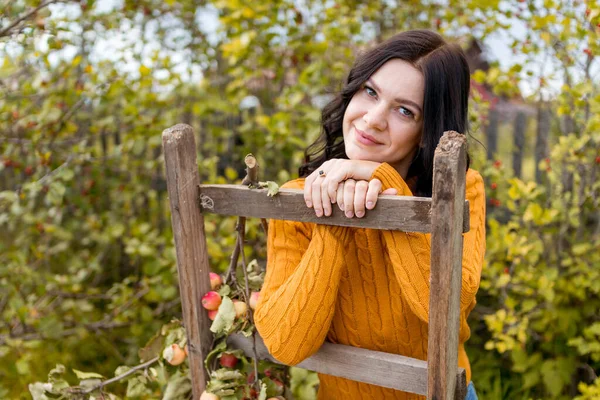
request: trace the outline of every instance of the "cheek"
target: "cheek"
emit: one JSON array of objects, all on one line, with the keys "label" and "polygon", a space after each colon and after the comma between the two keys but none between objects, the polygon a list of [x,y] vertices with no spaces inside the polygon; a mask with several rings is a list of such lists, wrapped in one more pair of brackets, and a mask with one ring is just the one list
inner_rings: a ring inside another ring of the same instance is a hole
[{"label": "cheek", "polygon": [[347,134],[347,130],[348,130],[351,124],[356,118],[360,117],[360,108],[361,110],[360,101],[355,96],[351,100],[348,105],[344,114],[343,123],[344,130],[344,134]]},{"label": "cheek", "polygon": [[420,125],[416,127],[413,125],[402,124],[402,123],[395,127],[393,137],[393,141],[395,145],[404,148],[409,148],[411,149],[419,146],[421,137],[421,129]]}]

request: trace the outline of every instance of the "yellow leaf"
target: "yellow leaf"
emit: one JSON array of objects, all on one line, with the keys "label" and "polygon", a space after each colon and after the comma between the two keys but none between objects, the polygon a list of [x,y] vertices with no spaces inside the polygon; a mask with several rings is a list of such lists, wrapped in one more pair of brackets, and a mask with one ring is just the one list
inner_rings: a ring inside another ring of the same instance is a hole
[{"label": "yellow leaf", "polygon": [[549,44],[551,40],[551,37],[549,32],[542,32],[540,35],[541,39],[546,43]]},{"label": "yellow leaf", "polygon": [[511,278],[509,274],[503,274],[497,279],[496,284],[497,288],[501,288],[505,286],[509,283]]},{"label": "yellow leaf", "polygon": [[529,221],[538,222],[538,221],[541,216],[543,212],[543,211],[540,205],[536,203],[530,203],[527,208],[523,216],[523,220],[525,221]]},{"label": "yellow leaf", "polygon": [[244,18],[251,19],[255,17],[256,15],[256,13],[252,9],[248,7],[244,7],[242,10],[242,14]]},{"label": "yellow leaf", "polygon": [[139,69],[141,76],[146,76],[151,72],[150,68],[147,67],[143,65],[141,65]]}]

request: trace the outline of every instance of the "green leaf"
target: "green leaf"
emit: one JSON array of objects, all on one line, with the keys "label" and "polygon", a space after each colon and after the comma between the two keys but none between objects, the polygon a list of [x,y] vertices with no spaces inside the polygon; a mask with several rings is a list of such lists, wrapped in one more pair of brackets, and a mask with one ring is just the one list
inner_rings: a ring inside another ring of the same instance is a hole
[{"label": "green leaf", "polygon": [[104,377],[100,374],[93,372],[86,372],[80,371],[76,369],[72,369],[72,370],[76,375],[79,380],[95,378],[103,379]]},{"label": "green leaf", "polygon": [[267,398],[267,385],[264,383],[262,383],[261,386],[261,388],[258,400],[266,400]]},{"label": "green leaf", "polygon": [[50,380],[58,378],[58,377],[66,372],[66,369],[64,365],[60,364],[56,364],[55,368],[54,368],[49,372],[48,376]]},{"label": "green leaf", "polygon": [[208,354],[205,359],[204,363],[207,370],[211,370],[210,369],[211,362],[213,357],[222,352],[227,348],[226,340],[222,340],[224,341],[219,342]]},{"label": "green leaf", "polygon": [[52,385],[53,384],[49,383],[36,382],[28,385],[28,388],[33,400],[50,400],[50,398],[45,394],[52,389]]},{"label": "green leaf", "polygon": [[49,191],[46,197],[51,204],[56,205],[61,205],[63,197],[66,191],[65,186],[61,183],[57,181],[53,181],[49,186]]},{"label": "green leaf", "polygon": [[190,378],[188,374],[183,374],[179,369],[169,380],[163,394],[162,400],[172,400],[185,399],[189,398],[192,388]]},{"label": "green leaf", "polygon": [[226,368],[221,368],[212,372],[211,376],[218,380],[224,381],[229,380],[244,380],[245,378],[244,374],[238,370],[234,370]]},{"label": "green leaf", "polygon": [[279,185],[275,182],[271,181],[267,181],[267,188],[268,190],[267,195],[270,197],[272,197],[278,194],[279,190]]},{"label": "green leaf", "polygon": [[219,289],[217,292],[221,297],[227,296],[231,293],[231,289],[229,285],[223,284]]},{"label": "green leaf", "polygon": [[126,392],[126,397],[130,398],[131,397],[140,397],[144,395],[149,395],[151,394],[150,390],[146,386],[146,379],[142,376],[136,376],[128,380],[128,384]]},{"label": "green leaf", "polygon": [[221,304],[219,307],[218,312],[210,328],[211,332],[219,335],[228,333],[232,327],[235,319],[236,314],[235,309],[233,303],[229,297],[226,296],[222,298]]}]

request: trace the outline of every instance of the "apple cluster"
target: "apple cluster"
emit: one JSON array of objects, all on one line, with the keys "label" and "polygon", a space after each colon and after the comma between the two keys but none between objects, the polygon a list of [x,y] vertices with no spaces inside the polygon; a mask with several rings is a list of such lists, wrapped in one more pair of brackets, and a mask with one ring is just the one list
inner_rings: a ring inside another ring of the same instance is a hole
[{"label": "apple cluster", "polygon": [[[210,275],[211,290],[202,297],[201,302],[202,306],[207,310],[209,319],[214,320],[217,314],[222,301],[222,296],[217,291],[223,283],[221,276],[215,273],[211,272]],[[244,301],[233,299],[233,302],[236,314],[236,318],[247,318],[248,305]],[[254,310],[256,307],[260,293],[252,291],[250,296],[249,303],[251,309]]]},{"label": "apple cluster", "polygon": [[[207,310],[209,319],[214,321],[225,296],[232,297],[227,286],[220,275],[210,272],[210,279],[211,290],[204,295],[201,300],[202,306]],[[252,311],[256,309],[260,295],[260,291],[252,291],[247,302],[233,298],[231,299],[235,312],[235,318],[244,324],[251,321],[249,307]],[[247,363],[247,361],[240,362],[239,353],[236,357],[235,351],[228,351],[226,350],[218,355],[218,363],[223,370],[220,370],[222,375],[228,374],[221,371],[227,371],[244,370],[243,363]],[[270,387],[269,391],[272,395],[266,400],[286,400],[282,395],[284,391],[285,387],[278,372],[275,376],[271,373],[271,369],[267,368],[264,372],[266,378],[270,383]],[[240,387],[244,387],[245,398],[251,399],[255,399],[259,397],[257,391],[254,387],[255,375],[252,371],[243,382],[239,382]],[[207,390],[201,394],[200,400],[220,400],[219,395]]]}]

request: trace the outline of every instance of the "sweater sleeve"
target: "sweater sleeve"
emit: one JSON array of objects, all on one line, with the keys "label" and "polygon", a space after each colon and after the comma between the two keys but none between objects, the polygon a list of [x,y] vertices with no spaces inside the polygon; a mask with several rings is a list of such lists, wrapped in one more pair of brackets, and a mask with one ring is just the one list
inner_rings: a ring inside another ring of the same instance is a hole
[{"label": "sweater sleeve", "polygon": [[[269,224],[267,250],[267,269],[265,279],[255,314],[255,324],[269,352],[278,360],[289,365],[295,365],[313,354],[320,348],[326,337],[334,314],[334,308],[343,266],[343,246],[349,239],[349,232],[347,228],[277,220],[271,220]],[[294,187],[287,185],[283,187]]]},{"label": "sweater sleeve", "polygon": [[[381,231],[387,253],[404,296],[414,313],[423,321],[429,323],[430,269],[430,234],[393,231]],[[475,296],[479,286],[485,251],[485,197],[483,180],[479,173],[469,168],[466,178],[466,197],[470,205],[470,230],[463,235],[462,287],[460,300],[461,320],[460,338],[462,342],[468,338],[469,330],[465,319],[476,304]],[[387,163],[383,163],[375,171],[371,179],[377,178],[381,180],[383,190],[390,188],[396,188],[399,195],[413,196],[410,189],[396,170]]]}]

